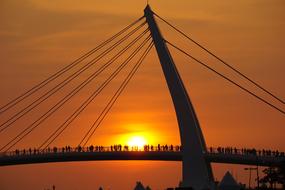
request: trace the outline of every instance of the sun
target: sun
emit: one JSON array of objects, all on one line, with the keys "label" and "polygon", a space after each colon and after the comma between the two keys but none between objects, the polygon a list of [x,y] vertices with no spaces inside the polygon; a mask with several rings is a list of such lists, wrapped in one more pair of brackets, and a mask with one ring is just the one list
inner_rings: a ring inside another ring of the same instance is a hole
[{"label": "sun", "polygon": [[142,136],[132,136],[128,141],[128,146],[133,147],[137,147],[138,149],[142,149],[147,143],[146,139]]}]

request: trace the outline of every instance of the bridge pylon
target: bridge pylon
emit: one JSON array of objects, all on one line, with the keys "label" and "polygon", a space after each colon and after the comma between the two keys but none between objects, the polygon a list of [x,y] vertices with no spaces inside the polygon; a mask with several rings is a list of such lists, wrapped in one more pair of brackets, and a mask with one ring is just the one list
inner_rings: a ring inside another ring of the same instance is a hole
[{"label": "bridge pylon", "polygon": [[214,183],[212,171],[210,163],[205,160],[204,154],[206,151],[206,146],[202,132],[194,109],[182,80],[176,67],[173,59],[167,47],[153,15],[155,15],[148,4],[144,10],[144,14],[150,30],[160,62],[172,99],[174,106],[179,127],[180,137],[182,148],[182,187],[192,187],[195,189],[212,188],[214,187]]}]

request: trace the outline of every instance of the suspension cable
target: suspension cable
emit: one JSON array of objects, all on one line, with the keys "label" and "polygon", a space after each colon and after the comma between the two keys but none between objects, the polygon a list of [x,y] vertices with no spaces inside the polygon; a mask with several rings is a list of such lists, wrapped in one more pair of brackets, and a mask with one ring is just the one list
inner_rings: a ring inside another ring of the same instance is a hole
[{"label": "suspension cable", "polygon": [[[113,96],[110,100],[107,105],[100,114],[96,120],[87,132],[81,141],[78,146],[81,146],[85,139],[87,138],[87,139],[83,145],[84,148],[86,145],[92,137],[102,122],[113,106],[123,91],[138,69],[149,52],[153,46],[153,42],[151,40],[151,42],[136,64],[132,70],[129,74],[125,79],[121,85]],[[92,133],[91,131],[92,129]],[[88,135],[88,139],[87,137]]]},{"label": "suspension cable", "polygon": [[88,69],[106,55],[113,50],[125,40],[131,36],[142,27],[146,24],[144,22],[129,33],[124,36],[124,37],[114,44],[109,48],[93,59],[88,63],[72,74],[65,79],[49,91],[47,92],[27,106],[0,125],[0,133],[31,111],[35,108],[54,94],[60,90],[81,74]]},{"label": "suspension cable", "polygon": [[[135,49],[127,59],[119,66],[103,84],[96,90],[94,92],[68,119],[49,136],[39,148],[40,150],[46,143],[46,145],[42,150],[42,151],[46,149],[49,145],[57,139],[59,135],[61,135],[66,129],[82,112],[94,99],[98,94],[102,92],[102,91],[122,70],[137,54],[140,50],[147,42],[151,38],[150,35],[140,44],[140,46],[139,47]],[[56,132],[61,131],[58,133]],[[52,140],[49,139],[53,138],[52,139]],[[51,140],[50,141],[50,142],[47,141]]]},{"label": "suspension cable", "polygon": [[0,107],[0,114],[1,114],[7,111],[33,94],[44,87],[45,86],[56,79],[60,76],[68,71],[73,68],[87,58],[96,52],[115,39],[126,31],[133,26],[143,19],[143,17],[140,17],[140,18],[136,20],[108,39],[86,53],[68,65],[58,71],[43,81],[39,83],[24,93],[12,100],[6,104]]},{"label": "suspension cable", "polygon": [[239,84],[235,82],[229,78],[222,74],[217,71],[201,61],[197,59],[191,55],[180,48],[176,46],[170,42],[166,40],[165,41],[174,48],[181,52],[187,56],[200,64],[213,72],[223,78],[241,89],[259,100],[264,103],[278,111],[283,114],[285,114],[285,111],[284,111],[271,103],[267,101],[261,97],[252,92]]},{"label": "suspension cable", "polygon": [[255,81],[244,74],[242,72],[231,65],[205,47],[203,46],[192,38],[190,37],[182,31],[158,15],[154,12],[152,13],[172,28],[179,33],[192,42],[198,46],[212,56],[218,60],[222,63],[227,67],[234,71],[236,73],[241,76],[248,81],[266,93],[275,99],[283,104],[285,104],[285,101],[280,98],[276,95],[275,95],[271,92]]},{"label": "suspension cable", "polygon": [[[42,123],[47,119],[61,107],[77,93],[84,87],[89,83],[91,82],[91,78],[90,80],[87,79],[71,92],[57,103],[44,114],[39,118],[22,131],[15,137],[4,146],[0,149],[0,151],[1,151],[11,144],[12,142],[13,144],[6,150],[6,151],[13,147],[15,145],[25,137],[29,134]],[[131,42],[122,50],[108,61],[105,65],[102,66],[103,70],[100,70],[99,71],[99,75],[102,71],[107,68],[106,65],[110,65],[110,62],[113,62],[112,63],[124,53],[128,49],[144,35],[145,35],[148,30],[147,28],[143,33],[142,33],[136,38]],[[98,74],[96,71],[92,77],[96,77]],[[13,143],[16,139],[17,141],[14,143]],[[92,78],[93,81],[94,78]]]}]

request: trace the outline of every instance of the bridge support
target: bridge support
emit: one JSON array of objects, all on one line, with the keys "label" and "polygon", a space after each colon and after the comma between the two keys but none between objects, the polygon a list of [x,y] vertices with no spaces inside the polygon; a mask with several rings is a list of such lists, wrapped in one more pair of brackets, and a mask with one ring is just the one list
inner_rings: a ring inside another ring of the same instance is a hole
[{"label": "bridge support", "polygon": [[206,147],[203,135],[196,115],[187,92],[169,51],[160,32],[155,20],[153,16],[153,12],[148,4],[144,11],[147,23],[148,23],[155,46],[161,65],[173,102],[179,127],[181,143],[182,147],[182,177],[183,175],[182,183],[183,187],[192,187],[196,190],[202,189],[207,187],[212,189],[214,184],[213,180],[213,176],[210,164],[205,159],[204,154],[206,151]]}]

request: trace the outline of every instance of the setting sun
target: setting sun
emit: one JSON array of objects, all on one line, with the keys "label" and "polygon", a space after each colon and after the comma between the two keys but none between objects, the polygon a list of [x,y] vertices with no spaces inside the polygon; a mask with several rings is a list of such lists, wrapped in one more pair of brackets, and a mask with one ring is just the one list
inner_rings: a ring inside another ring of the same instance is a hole
[{"label": "setting sun", "polygon": [[147,143],[144,137],[140,136],[134,136],[130,138],[128,142],[128,146],[133,147],[137,147],[138,149],[142,149],[144,145],[148,144]]},{"label": "setting sun", "polygon": [[[163,137],[159,138],[161,139],[154,138],[159,135],[158,134],[157,130],[155,130],[155,126],[149,121],[150,122],[142,122],[138,121],[134,122],[128,122],[126,118],[126,122],[121,124],[120,128],[124,129],[128,133],[123,133],[118,135],[114,140],[115,143],[130,146],[128,147],[138,149],[143,151],[144,145],[156,145],[160,143],[166,143]],[[149,129],[154,129],[152,130]]]}]

